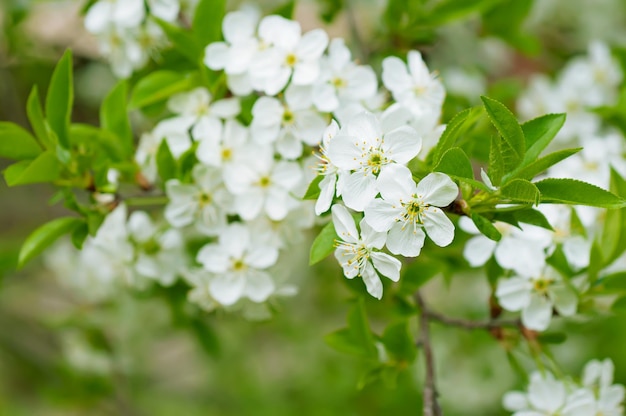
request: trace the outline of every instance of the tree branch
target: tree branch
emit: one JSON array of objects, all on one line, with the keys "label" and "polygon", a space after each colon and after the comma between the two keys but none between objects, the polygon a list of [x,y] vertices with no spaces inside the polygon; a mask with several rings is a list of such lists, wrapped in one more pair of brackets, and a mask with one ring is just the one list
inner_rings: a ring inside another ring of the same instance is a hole
[{"label": "tree branch", "polygon": [[506,327],[512,327],[516,328],[521,326],[521,322],[519,319],[509,320],[492,320],[484,322],[465,320],[464,319],[452,318],[431,310],[427,306],[423,304],[420,306],[422,314],[426,314],[429,319],[446,325],[458,327],[469,330],[479,329],[488,330]]},{"label": "tree branch", "polygon": [[426,368],[426,376],[423,391],[423,416],[443,416],[442,411],[437,400],[436,379],[433,353],[430,341],[429,322],[430,317],[426,310],[423,300],[419,291],[415,293],[415,298],[422,311],[420,318],[420,326],[419,343],[424,351],[424,355]]}]

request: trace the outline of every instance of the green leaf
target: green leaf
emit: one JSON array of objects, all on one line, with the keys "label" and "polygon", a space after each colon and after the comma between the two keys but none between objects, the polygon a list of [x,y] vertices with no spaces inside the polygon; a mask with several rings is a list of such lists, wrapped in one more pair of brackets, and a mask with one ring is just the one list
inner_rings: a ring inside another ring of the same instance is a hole
[{"label": "green leaf", "polygon": [[[607,211],[599,241],[603,251],[605,251],[607,263],[611,263],[621,255],[626,249],[626,207],[618,210],[609,210]],[[623,179],[618,172],[611,167],[610,190],[622,198],[626,196],[626,180]]]},{"label": "green leaf", "polygon": [[589,265],[587,269],[587,279],[590,283],[594,283],[598,278],[599,273],[606,264],[601,247],[598,245],[597,241],[594,241],[591,246],[590,257]]},{"label": "green leaf", "polygon": [[288,19],[292,19],[294,15],[295,5],[295,0],[289,0],[274,10],[271,14],[275,15],[279,15]]},{"label": "green leaf", "polygon": [[408,363],[414,361],[417,351],[414,341],[410,334],[407,320],[403,320],[398,322],[393,323],[386,328],[381,338],[382,343],[384,344],[385,348],[396,361]]},{"label": "green leaf", "polygon": [[553,231],[553,228],[546,218],[544,214],[534,209],[525,209],[521,210],[512,212],[514,217],[517,222],[524,223],[537,226]]},{"label": "green leaf", "polygon": [[177,174],[177,164],[169,148],[168,144],[166,140],[162,140],[157,151],[156,158],[156,162],[157,168],[159,175],[163,182],[165,182],[170,179],[176,178]]},{"label": "green leaf", "polygon": [[474,223],[480,232],[484,235],[490,239],[494,241],[499,241],[502,237],[501,233],[497,229],[491,221],[484,217],[476,213],[472,213],[471,218]]},{"label": "green leaf", "polygon": [[26,110],[27,110],[27,115],[32,128],[36,136],[40,142],[45,148],[50,149],[56,144],[49,135],[39,95],[37,86],[36,85],[32,88],[28,98]]},{"label": "green leaf", "polygon": [[540,199],[540,193],[537,187],[532,183],[524,179],[514,179],[501,188],[501,195],[513,201],[520,202],[529,203],[537,205]]},{"label": "green leaf", "polygon": [[509,109],[499,102],[490,98],[483,96],[481,98],[490,120],[502,137],[501,147],[505,170],[509,171],[515,169],[523,160],[525,153],[525,141],[523,131],[514,115]]},{"label": "green leaf", "polygon": [[192,24],[193,33],[199,44],[204,47],[210,43],[221,40],[222,27],[222,23],[226,10],[226,0],[200,0],[196,7]]},{"label": "green leaf", "polygon": [[449,266],[444,262],[435,260],[422,256],[420,256],[414,261],[405,266],[403,266],[401,270],[402,276],[400,280],[400,285],[399,292],[410,295],[414,294],[420,287],[445,270]]},{"label": "green leaf", "polygon": [[527,31],[522,31],[522,25],[533,4],[533,0],[504,0],[486,12],[483,16],[483,29],[485,33],[499,38],[527,54],[535,54],[539,51],[540,45],[538,39]]},{"label": "green leaf", "polygon": [[621,272],[613,273],[609,275],[602,277],[601,281],[605,289],[611,291],[626,291],[626,270]]},{"label": "green leaf", "polygon": [[325,337],[325,341],[332,347],[342,352],[371,359],[377,359],[378,355],[373,336],[370,330],[366,315],[363,299],[359,298],[355,304],[350,310],[347,317],[348,327],[337,331],[330,334]]},{"label": "green leaf", "polygon": [[439,163],[444,153],[451,148],[454,147],[458,139],[466,134],[474,125],[483,112],[482,107],[476,107],[464,110],[455,115],[448,123],[437,144],[432,153],[433,157],[433,166]]},{"label": "green leaf", "polygon": [[502,0],[443,0],[435,3],[435,5],[426,18],[428,23],[434,26],[439,26],[449,22],[463,18],[470,14],[484,11],[492,7]]},{"label": "green leaf", "polygon": [[491,139],[491,144],[489,154],[489,160],[488,175],[491,180],[493,185],[499,186],[502,181],[504,174],[505,169],[501,146],[502,139],[498,136],[493,136]]},{"label": "green leaf", "polygon": [[473,170],[470,159],[462,149],[457,147],[454,147],[449,149],[444,153],[436,167],[432,170],[435,171],[445,173],[447,174],[470,179],[474,179]]},{"label": "green leaf", "polygon": [[113,133],[119,138],[126,155],[128,156],[132,155],[134,147],[133,134],[127,112],[127,100],[128,90],[126,81],[120,81],[109,93],[105,98],[100,109],[100,122],[103,129]]},{"label": "green leaf", "polygon": [[58,63],[53,73],[48,90],[46,100],[46,114],[48,122],[51,128],[56,134],[60,144],[66,149],[70,147],[68,134],[74,97],[73,85],[72,58],[71,50],[68,49]]},{"label": "green leaf", "polygon": [[88,224],[83,221],[74,228],[72,232],[71,237],[72,242],[76,249],[81,250],[86,239],[89,234],[88,231]]},{"label": "green leaf", "polygon": [[337,237],[333,222],[329,222],[321,231],[319,235],[314,240],[311,247],[309,265],[314,265],[322,260],[332,253],[335,247],[335,240]]},{"label": "green leaf", "polygon": [[550,167],[567,158],[574,154],[578,153],[583,148],[574,148],[572,149],[566,149],[554,152],[527,165],[522,163],[522,167],[510,175],[507,179],[513,179],[518,178],[531,180],[537,175],[545,171]]},{"label": "green leaf", "polygon": [[536,160],[544,149],[549,145],[565,122],[566,114],[547,114],[523,123],[521,127],[523,131],[525,140],[526,154],[523,161],[525,165]]},{"label": "green leaf", "polygon": [[30,260],[39,254],[57,240],[62,235],[72,232],[75,228],[84,223],[83,219],[72,217],[65,217],[56,219],[43,225],[35,230],[26,240],[22,246],[18,258],[18,267],[22,267]]},{"label": "green leaf", "polygon": [[573,179],[548,178],[535,183],[541,194],[541,203],[561,203],[577,205],[584,205],[605,208],[621,208],[626,207],[626,201],[610,192],[591,184]]},{"label": "green leaf", "polygon": [[0,157],[15,160],[33,159],[37,157],[42,151],[35,138],[27,131],[21,127],[11,122],[0,122]]},{"label": "green leaf", "polygon": [[155,17],[154,19],[164,31],[176,50],[179,52],[192,63],[198,64],[204,53],[203,46],[199,43],[198,39],[189,32],[180,27]]},{"label": "green leaf", "polygon": [[4,172],[6,182],[8,186],[12,186],[36,183],[52,182],[59,178],[61,170],[61,165],[56,156],[54,151],[48,150],[32,161],[22,161],[8,167]]},{"label": "green leaf", "polygon": [[170,71],[157,71],[151,73],[139,81],[134,88],[131,94],[129,105],[129,109],[139,109],[158,103],[167,99],[174,94],[188,90],[194,85],[193,75],[184,75],[178,72]]},{"label": "green leaf", "polygon": [[567,337],[566,333],[558,332],[546,332],[539,334],[537,338],[540,343],[549,344],[561,344],[566,341]]},{"label": "green leaf", "polygon": [[623,296],[619,298],[612,304],[611,309],[614,312],[618,314],[626,314],[626,296]]},{"label": "green leaf", "polygon": [[324,175],[317,175],[312,181],[309,185],[305,194],[302,198],[304,200],[317,200],[321,192],[319,185],[325,177]]}]

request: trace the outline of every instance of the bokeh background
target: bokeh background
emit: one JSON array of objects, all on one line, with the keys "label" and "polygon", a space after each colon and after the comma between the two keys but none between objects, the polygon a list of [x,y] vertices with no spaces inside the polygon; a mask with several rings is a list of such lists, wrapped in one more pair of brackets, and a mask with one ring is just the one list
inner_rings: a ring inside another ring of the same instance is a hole
[{"label": "bokeh background", "polygon": [[[293,281],[299,285],[299,294],[276,305],[272,319],[253,323],[240,316],[222,313],[196,316],[192,322],[177,320],[177,310],[158,293],[124,292],[104,303],[89,302],[50,270],[45,263],[64,261],[62,247],[17,271],[16,260],[20,245],[32,230],[49,219],[66,214],[63,208],[50,204],[54,189],[36,185],[10,189],[0,180],[0,416],[29,415],[386,415],[421,414],[421,358],[405,370],[393,387],[382,382],[359,386],[364,371],[361,361],[330,349],[323,336],[344,325],[348,302],[354,296],[333,261],[308,268],[306,246],[294,248]],[[344,36],[375,68],[389,51],[403,54],[410,48],[420,48],[426,55],[430,68],[440,71],[450,93],[444,117],[476,101],[483,92],[513,105],[532,72],[556,73],[572,55],[583,53],[591,39],[603,40],[612,45],[626,45],[626,3],[622,0],[531,0],[520,24],[526,38],[506,41],[485,29],[480,12],[433,27],[403,27],[384,20],[385,0],[304,1],[297,2],[296,17],[306,29],[323,26],[333,36]],[[115,81],[105,62],[99,60],[96,41],[83,29],[80,13],[83,1],[3,0],[0,7],[0,118],[27,126],[24,109],[29,90],[36,83],[44,92],[53,68],[66,47],[72,47],[75,57],[75,121],[97,124],[98,105]],[[433,324],[439,390],[444,407],[450,415],[505,415],[500,403],[503,392],[522,386],[501,345],[485,331],[466,332]],[[624,316],[605,315],[572,321],[562,328],[571,334],[567,343],[553,347],[554,358],[569,374],[579,374],[585,360],[609,357],[616,363],[616,382],[626,383],[626,325]],[[463,275],[446,282],[436,278],[425,288],[430,306],[451,315],[485,319],[488,285],[480,275]],[[397,312],[392,302],[366,302],[374,330],[381,330]],[[281,2],[257,2],[266,13]],[[0,170],[9,163],[0,159]],[[231,11],[240,2],[231,2]]]}]

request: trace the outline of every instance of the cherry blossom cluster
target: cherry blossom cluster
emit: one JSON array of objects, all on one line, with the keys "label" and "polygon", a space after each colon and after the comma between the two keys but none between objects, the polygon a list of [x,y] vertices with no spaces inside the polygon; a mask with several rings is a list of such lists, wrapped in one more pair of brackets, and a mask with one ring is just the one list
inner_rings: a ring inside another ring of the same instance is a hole
[{"label": "cherry blossom cluster", "polygon": [[580,381],[568,379],[557,379],[549,372],[534,372],[531,376],[527,392],[516,391],[507,393],[503,399],[503,404],[506,410],[513,412],[513,416],[526,416],[535,415],[558,416],[593,415],[618,416],[624,414],[623,402],[625,394],[624,386],[619,384],[613,384],[614,365],[609,358],[602,361],[593,360],[586,364]]},{"label": "cherry blossom cluster", "polygon": [[175,22],[181,14],[188,14],[194,7],[198,0],[131,0],[98,0],[88,10],[85,17],[85,28],[97,37],[101,54],[108,60],[115,75],[122,78],[129,77],[134,71],[142,68],[148,63],[149,59],[158,56],[159,51],[167,45],[167,39],[161,27],[156,23],[155,18],[168,22]]},{"label": "cherry blossom cluster", "polygon": [[[461,218],[459,227],[474,235],[464,247],[464,256],[473,267],[484,265],[492,256],[503,269],[510,271],[511,277],[500,279],[495,293],[499,303],[504,309],[521,313],[522,321],[527,328],[541,331],[547,329],[555,308],[562,317],[576,314],[579,297],[590,288],[583,274],[567,283],[559,272],[547,264],[546,260],[557,248],[561,249],[571,269],[579,272],[589,265],[592,239],[601,231],[603,223],[602,211],[592,207],[542,204],[536,208],[546,217],[553,230],[525,224],[518,228],[505,223],[494,223],[503,236],[498,243],[482,235],[468,218]],[[612,57],[606,45],[596,42],[591,44],[588,56],[578,57],[569,62],[553,83],[543,74],[531,78],[528,90],[518,100],[519,113],[528,118],[547,112],[567,112],[567,121],[555,140],[557,148],[580,147],[584,149],[547,170],[546,177],[571,177],[605,188],[609,187],[611,166],[622,175],[626,175],[625,139],[619,131],[602,125],[600,117],[592,111],[595,107],[612,104],[615,100],[622,77],[621,69]],[[618,261],[614,267],[619,267],[623,261]]]}]

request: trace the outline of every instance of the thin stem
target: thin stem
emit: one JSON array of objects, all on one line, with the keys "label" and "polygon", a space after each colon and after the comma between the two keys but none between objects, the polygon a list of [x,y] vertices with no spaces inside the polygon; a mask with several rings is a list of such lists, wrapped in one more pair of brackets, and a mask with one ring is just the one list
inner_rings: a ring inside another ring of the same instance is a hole
[{"label": "thin stem", "polygon": [[129,197],[123,199],[127,206],[133,206],[138,207],[145,206],[166,205],[169,201],[168,197],[159,195],[159,196],[134,197]]},{"label": "thin stem", "polygon": [[424,352],[426,371],[426,377],[423,390],[423,416],[443,416],[442,411],[437,400],[436,380],[434,360],[430,339],[429,324],[430,316],[426,311],[424,302],[419,291],[415,293],[415,298],[422,311],[420,318],[420,327],[419,342]]},{"label": "thin stem", "polygon": [[422,314],[426,314],[428,318],[446,325],[458,327],[469,330],[480,329],[487,330],[505,327],[519,327],[521,323],[520,319],[510,320],[492,320],[484,322],[467,320],[455,318],[452,318],[431,310],[424,305],[421,305]]}]

